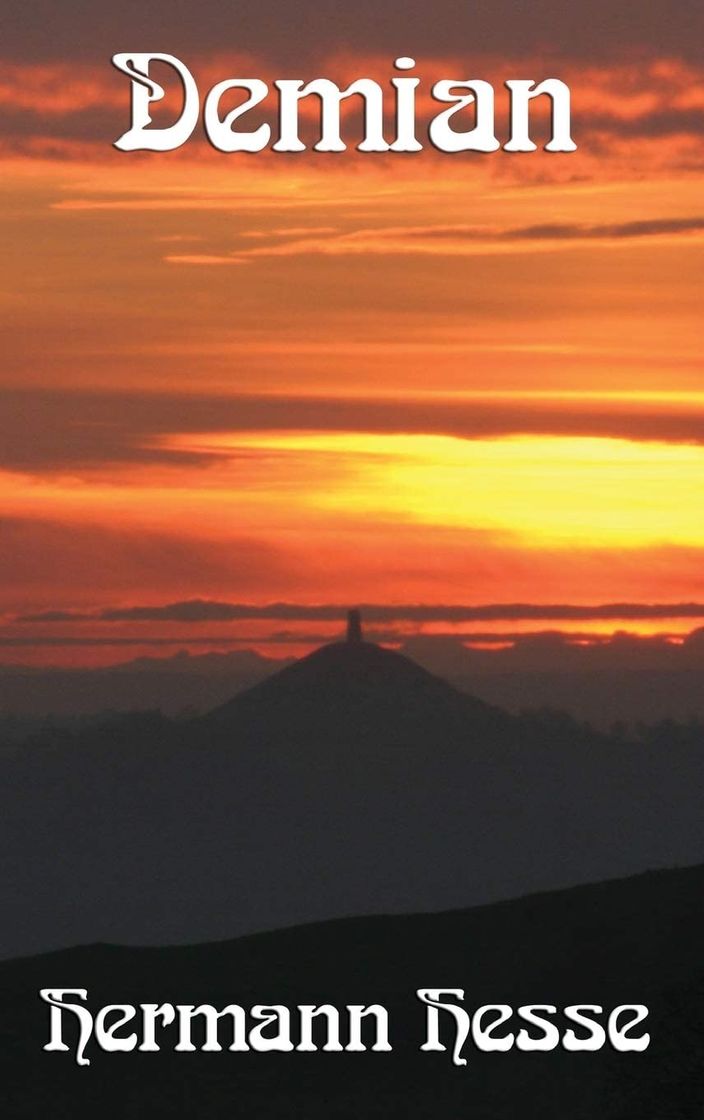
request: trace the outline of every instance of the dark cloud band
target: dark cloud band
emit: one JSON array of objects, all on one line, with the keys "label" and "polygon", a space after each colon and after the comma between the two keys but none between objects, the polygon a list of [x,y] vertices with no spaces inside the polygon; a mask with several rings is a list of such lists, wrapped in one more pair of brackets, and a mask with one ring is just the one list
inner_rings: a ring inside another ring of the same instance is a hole
[{"label": "dark cloud band", "polygon": [[[473,606],[452,604],[444,605],[407,604],[389,605],[368,603],[360,606],[368,623],[408,622],[423,623],[429,622],[524,621],[635,621],[667,619],[704,618],[704,603],[643,604],[639,603],[613,603],[590,606],[567,604],[492,604]],[[261,605],[221,602],[210,600],[189,600],[161,605],[112,608],[91,612],[55,610],[21,616],[17,621],[36,623],[91,621],[112,622],[172,622],[191,623],[269,620],[298,622],[329,621],[337,622],[344,618],[347,607],[343,604],[303,605],[283,602]]]},{"label": "dark cloud band", "polygon": [[68,468],[80,469],[114,464],[189,463],[208,462],[209,452],[171,450],[157,445],[160,437],[193,433],[244,433],[285,430],[446,435],[464,439],[489,439],[515,435],[580,436],[697,444],[704,444],[704,406],[686,401],[629,401],[522,398],[417,399],[339,398],[282,396],[204,396],[11,390],[4,392],[0,420],[0,468],[41,473]]},{"label": "dark cloud band", "polygon": [[3,22],[3,48],[12,58],[84,60],[88,57],[108,57],[117,50],[164,49],[194,53],[205,51],[259,52],[276,61],[305,63],[329,50],[364,50],[382,54],[403,51],[420,56],[450,51],[466,55],[469,66],[479,50],[507,56],[530,49],[562,53],[588,61],[606,56],[619,48],[628,48],[635,57],[648,46],[663,54],[700,58],[704,19],[700,0],[678,0],[676,7],[633,0],[594,0],[589,4],[567,4],[562,0],[534,0],[530,5],[508,0],[473,5],[447,0],[432,7],[414,0],[358,0],[353,4],[321,4],[319,0],[300,0],[287,6],[278,0],[247,0],[233,5],[229,0],[153,0],[149,4],[128,0],[118,5],[95,4],[92,0],[35,0],[30,4],[12,4]]}]

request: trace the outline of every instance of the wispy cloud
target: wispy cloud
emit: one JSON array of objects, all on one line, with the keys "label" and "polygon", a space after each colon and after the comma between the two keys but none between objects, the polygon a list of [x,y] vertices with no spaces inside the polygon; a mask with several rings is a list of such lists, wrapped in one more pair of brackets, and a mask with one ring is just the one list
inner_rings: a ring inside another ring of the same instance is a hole
[{"label": "wispy cloud", "polygon": [[[363,614],[368,623],[403,622],[425,623],[442,622],[448,623],[510,621],[630,621],[704,618],[704,603],[629,603],[625,602],[588,606],[573,604],[534,604],[526,603],[473,605],[451,604],[360,604]],[[337,622],[345,617],[346,605],[337,603],[316,605],[281,602],[263,605],[196,599],[157,605],[106,608],[98,611],[53,610],[18,616],[15,621],[31,623],[59,623],[92,621],[109,622],[168,622],[192,623],[267,620],[298,622]]]},{"label": "wispy cloud", "polygon": [[240,237],[254,239],[291,238],[333,234],[337,232],[336,228],[332,226],[299,226],[297,227],[275,227],[271,229],[255,229],[242,231]]},{"label": "wispy cloud", "polygon": [[164,257],[165,262],[171,264],[180,264],[201,266],[224,265],[243,265],[247,263],[245,259],[212,254],[201,253],[203,254],[172,254]]},{"label": "wispy cloud", "polygon": [[549,252],[561,248],[569,249],[597,243],[603,247],[624,242],[693,238],[700,244],[704,235],[704,216],[696,215],[692,217],[639,220],[616,223],[548,223],[502,228],[473,225],[441,225],[371,227],[348,231],[326,231],[324,236],[301,236],[297,233],[273,241],[270,245],[248,248],[234,248],[227,253],[215,255],[184,254],[164,258],[170,263],[197,264],[238,264],[256,259],[311,255],[335,256],[362,255],[402,255],[465,256],[519,253]]}]

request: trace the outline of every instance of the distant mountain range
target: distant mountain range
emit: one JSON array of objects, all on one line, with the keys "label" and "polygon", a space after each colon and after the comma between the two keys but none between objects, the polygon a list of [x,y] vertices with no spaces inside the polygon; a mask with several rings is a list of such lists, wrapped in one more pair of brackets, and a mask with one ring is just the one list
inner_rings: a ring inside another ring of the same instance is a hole
[{"label": "distant mountain range", "polygon": [[2,811],[0,822],[4,918],[0,946],[6,956],[93,940],[162,943],[213,939],[345,915],[435,910],[473,904],[645,870],[704,861],[704,820],[701,810],[704,757],[701,729],[670,729],[642,744],[590,731],[565,718],[518,718],[457,690],[403,656],[367,643],[328,645],[238,695],[206,716],[174,722],[156,714],[127,716],[80,732],[54,732],[2,752]]},{"label": "distant mountain range", "polygon": [[[577,644],[558,631],[518,636],[505,648],[470,648],[454,637],[427,634],[407,637],[400,652],[461,689],[517,714],[524,710],[547,707],[563,710],[604,730],[616,721],[652,723],[666,718],[686,721],[696,716],[704,720],[704,630],[695,630],[681,643],[623,634],[595,644]],[[188,653],[185,649],[175,655],[143,657],[100,668],[59,668],[0,665],[0,735],[18,738],[49,723],[74,726],[112,712],[159,710],[169,717],[206,712],[289,664],[290,660],[267,657],[247,648],[226,652]]]},{"label": "distant mountain range", "polygon": [[248,688],[289,663],[286,659],[266,658],[251,650],[238,650],[230,652],[189,655],[185,651],[169,657],[142,657],[110,666],[95,668],[54,668],[5,665],[0,667],[0,728],[18,737],[48,724],[78,725],[87,718],[105,717],[107,713],[158,710],[170,717],[209,710],[237,692]]}]

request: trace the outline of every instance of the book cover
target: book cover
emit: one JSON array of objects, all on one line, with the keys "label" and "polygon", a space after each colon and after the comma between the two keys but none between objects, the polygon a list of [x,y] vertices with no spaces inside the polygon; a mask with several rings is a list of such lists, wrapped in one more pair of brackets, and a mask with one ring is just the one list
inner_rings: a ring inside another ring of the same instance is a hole
[{"label": "book cover", "polygon": [[217,0],[108,4],[7,0],[1,17],[0,560],[0,1097],[3,1117],[338,1118],[473,1116],[480,1120],[683,1120],[704,1113],[704,812],[704,391],[702,387],[704,100],[701,5],[566,0],[421,3]]}]

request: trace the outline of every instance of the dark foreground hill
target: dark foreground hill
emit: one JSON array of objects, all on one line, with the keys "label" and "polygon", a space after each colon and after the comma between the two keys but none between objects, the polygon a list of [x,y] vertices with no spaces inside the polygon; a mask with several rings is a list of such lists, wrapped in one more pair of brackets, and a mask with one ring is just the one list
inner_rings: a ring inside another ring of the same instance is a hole
[{"label": "dark foreground hill", "polygon": [[[204,1118],[359,1120],[374,1117],[424,1118],[471,1117],[480,1120],[698,1120],[704,1113],[704,960],[704,866],[524,898],[477,909],[420,916],[360,918],[298,928],[216,944],[165,949],[135,949],[93,945],[0,965],[3,1016],[0,1081],[4,1117]],[[302,1005],[380,1003],[389,1012],[391,1053],[230,1053],[227,1027],[223,1023],[220,1053],[174,1053],[175,1028],[163,1029],[160,1053],[104,1054],[93,1042],[86,1048],[91,1065],[79,1069],[72,1053],[45,1053],[49,1008],[36,997],[39,987],[85,987],[93,1014],[107,1003],[238,1004],[247,1009],[256,1004]],[[425,987],[465,988],[465,1006],[471,1013],[484,1003],[567,1005],[593,1003],[608,1012],[620,1003],[646,1004],[651,1044],[645,1053],[619,1054],[607,1047],[597,1053],[481,1053],[468,1041],[466,1067],[453,1067],[449,1053],[422,1053],[426,1012],[413,993]]]},{"label": "dark foreground hill", "polygon": [[328,645],[201,719],[176,724],[157,716],[131,717],[83,734],[50,734],[2,756],[0,832],[3,922],[0,928],[0,952],[10,956],[93,940],[159,944],[201,941],[353,914],[436,910],[469,905],[661,867],[704,861],[704,819],[701,811],[704,759],[700,733],[641,744],[593,733],[570,721],[539,722],[515,718],[458,691],[400,655],[364,643]]}]

